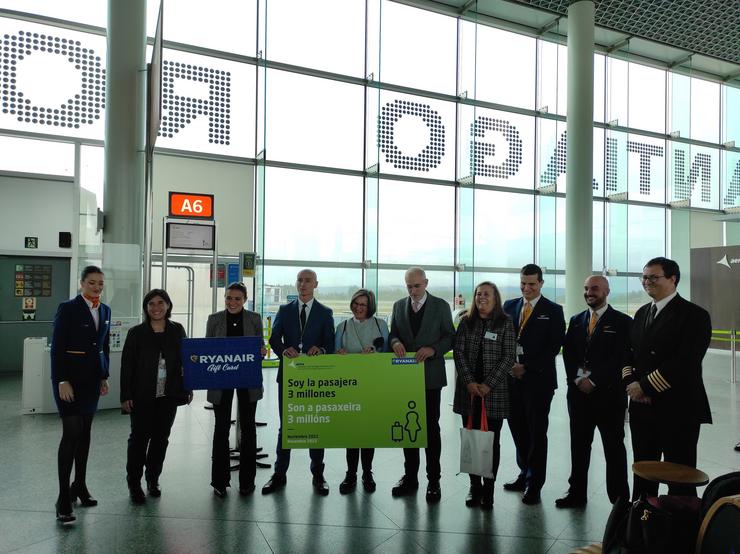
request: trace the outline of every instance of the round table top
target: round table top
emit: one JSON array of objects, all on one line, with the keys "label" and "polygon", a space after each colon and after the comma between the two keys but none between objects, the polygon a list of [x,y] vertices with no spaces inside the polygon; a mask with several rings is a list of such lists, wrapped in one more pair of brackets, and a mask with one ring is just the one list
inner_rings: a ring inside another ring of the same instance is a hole
[{"label": "round table top", "polygon": [[659,461],[642,461],[633,463],[632,469],[635,474],[649,481],[673,485],[686,485],[699,486],[706,485],[709,481],[708,475],[702,471],[685,465],[671,462]]}]

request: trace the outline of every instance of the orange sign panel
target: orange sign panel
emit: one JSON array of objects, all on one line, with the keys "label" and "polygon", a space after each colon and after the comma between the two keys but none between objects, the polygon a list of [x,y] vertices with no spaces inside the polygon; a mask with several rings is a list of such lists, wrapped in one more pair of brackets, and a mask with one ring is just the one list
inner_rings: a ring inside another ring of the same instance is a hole
[{"label": "orange sign panel", "polygon": [[169,215],[173,217],[180,217],[194,219],[213,219],[214,215],[213,210],[213,195],[188,193],[170,192],[169,201]]}]

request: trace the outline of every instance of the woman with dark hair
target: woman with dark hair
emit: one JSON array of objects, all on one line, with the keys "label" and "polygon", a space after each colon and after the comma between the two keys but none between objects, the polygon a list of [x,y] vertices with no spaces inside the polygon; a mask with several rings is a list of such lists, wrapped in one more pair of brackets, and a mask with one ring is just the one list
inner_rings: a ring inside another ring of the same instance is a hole
[{"label": "woman with dark hair", "polygon": [[[210,315],[207,321],[206,337],[228,337],[255,336],[263,340],[262,318],[257,313],[244,309],[247,298],[247,287],[241,282],[232,282],[225,290],[225,310]],[[229,440],[234,389],[208,390],[207,400],[213,404],[215,419],[212,452],[212,468],[211,485],[216,496],[220,498],[224,498],[230,485],[230,469]],[[256,436],[255,417],[257,402],[263,395],[263,388],[252,388],[236,389],[238,401],[240,434],[239,494],[250,495],[255,490],[256,463]],[[261,352],[262,357],[266,356],[266,349],[263,345]]]},{"label": "woman with dark hair", "polygon": [[[385,352],[389,351],[388,338],[389,331],[387,324],[384,320],[375,317],[377,306],[374,292],[367,289],[360,289],[352,295],[350,306],[353,317],[340,323],[336,328],[335,339],[335,351],[339,354]],[[372,473],[372,463],[374,456],[374,449],[370,448],[357,449],[353,448],[346,451],[347,469],[346,475],[339,488],[341,494],[346,494],[355,490],[357,481],[357,470],[361,455],[363,472],[362,479],[364,491],[373,492],[377,489]]]},{"label": "woman with dark hair", "polygon": [[146,498],[141,485],[141,476],[145,474],[148,494],[158,498],[161,494],[159,483],[168,444],[168,440],[178,406],[190,403],[193,392],[184,389],[182,363],[180,349],[182,339],[186,337],[185,329],[179,323],[171,321],[172,301],[164,289],[153,289],[145,295],[142,306],[144,315],[144,322],[130,329],[124,344],[121,363],[121,387],[120,398],[122,410],[131,416],[131,430],[128,442],[126,471],[130,498],[136,504],[144,503]]},{"label": "woman with dark hair", "polygon": [[[75,519],[71,503],[77,498],[84,507],[97,505],[97,500],[91,496],[86,484],[86,471],[91,435],[91,426],[100,395],[108,394],[110,307],[99,302],[104,284],[104,274],[98,266],[86,266],[81,273],[80,294],[74,298],[59,305],[54,321],[51,351],[51,374],[53,394],[62,421],[63,431],[58,451],[58,466],[59,494],[56,503],[56,518],[62,524],[72,523]],[[73,465],[75,469],[75,479],[70,487],[70,478]]]},{"label": "woman with dark hair", "polygon": [[500,433],[504,419],[509,415],[509,401],[507,376],[515,361],[516,341],[512,322],[503,311],[500,293],[495,284],[486,280],[476,287],[473,302],[466,315],[462,316],[457,330],[453,354],[456,370],[456,381],[453,411],[461,415],[464,426],[467,422],[468,416],[472,413],[474,430],[481,427],[481,401],[484,405],[489,431],[494,432],[494,444],[492,462],[493,478],[484,478],[482,484],[480,475],[470,475],[470,488],[464,504],[469,507],[479,506],[483,509],[493,509],[493,487],[500,460]]}]

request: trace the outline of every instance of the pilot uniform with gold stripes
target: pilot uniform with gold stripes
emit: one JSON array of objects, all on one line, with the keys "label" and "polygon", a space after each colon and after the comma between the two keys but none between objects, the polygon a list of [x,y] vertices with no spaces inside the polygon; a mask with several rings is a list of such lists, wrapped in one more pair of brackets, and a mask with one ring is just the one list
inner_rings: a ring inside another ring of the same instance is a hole
[{"label": "pilot uniform with gold stripes", "polygon": [[[634,461],[663,460],[696,467],[698,437],[701,423],[712,423],[709,404],[702,378],[702,361],[710,342],[711,334],[711,320],[707,311],[681,297],[675,289],[680,277],[677,263],[665,258],[655,258],[644,267],[643,285],[653,301],[641,307],[636,313],[630,337],[626,363],[622,371],[623,383],[630,397],[630,424]],[[649,496],[657,496],[658,484],[634,476],[633,499],[645,493]],[[695,487],[671,486],[668,494],[696,495]]]}]

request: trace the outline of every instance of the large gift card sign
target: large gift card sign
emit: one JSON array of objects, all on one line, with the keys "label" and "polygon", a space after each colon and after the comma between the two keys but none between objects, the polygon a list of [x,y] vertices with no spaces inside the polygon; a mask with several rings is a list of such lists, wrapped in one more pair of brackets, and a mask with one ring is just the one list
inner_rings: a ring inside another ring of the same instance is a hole
[{"label": "large gift card sign", "polygon": [[262,337],[218,337],[214,338],[183,339],[181,348],[184,372],[184,385],[187,390],[196,390],[247,388],[262,388],[262,359],[260,351],[263,344]]}]

